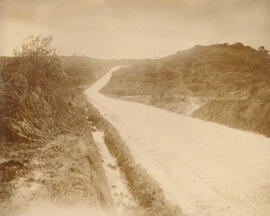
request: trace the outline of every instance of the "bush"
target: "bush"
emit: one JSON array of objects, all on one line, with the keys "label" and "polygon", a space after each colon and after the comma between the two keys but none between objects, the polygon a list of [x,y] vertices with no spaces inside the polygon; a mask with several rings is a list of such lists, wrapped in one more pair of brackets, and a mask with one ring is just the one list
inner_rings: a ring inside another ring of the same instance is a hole
[{"label": "bush", "polygon": [[15,56],[8,61],[3,67],[2,73],[4,88],[1,89],[0,124],[0,139],[12,143],[29,142],[33,143],[41,138],[54,136],[58,134],[68,133],[70,131],[76,133],[80,131],[85,121],[83,115],[84,111],[83,106],[77,99],[78,106],[73,105],[74,100],[81,95],[80,90],[72,88],[69,83],[70,78],[63,72],[61,60],[55,55],[55,51],[51,47],[52,37],[31,36],[24,41],[21,47],[17,47],[14,51]]}]

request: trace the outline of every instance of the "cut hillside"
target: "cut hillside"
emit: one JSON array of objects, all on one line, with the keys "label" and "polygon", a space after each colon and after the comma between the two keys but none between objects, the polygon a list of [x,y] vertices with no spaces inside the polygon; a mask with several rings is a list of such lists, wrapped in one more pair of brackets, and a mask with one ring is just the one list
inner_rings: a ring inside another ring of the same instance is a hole
[{"label": "cut hillside", "polygon": [[145,63],[138,64],[130,67],[123,68],[113,74],[112,78],[102,90],[103,93],[111,96],[143,103],[149,104],[175,112],[194,116],[206,120],[217,122],[232,127],[260,133],[270,137],[270,55],[239,43],[231,45],[223,44],[204,46],[196,46],[188,50],[178,52],[174,55],[169,56],[158,60],[150,60]]},{"label": "cut hillside", "polygon": [[108,182],[104,172],[101,156],[91,133],[95,130],[95,125],[90,124],[87,118],[90,114],[88,110],[89,105],[83,93],[82,86],[89,85],[103,75],[105,70],[92,61],[81,65],[82,58],[71,61],[62,60],[58,56],[54,55],[50,45],[52,37],[33,37],[28,38],[21,48],[16,49],[14,57],[1,58],[0,95],[0,207],[1,215],[7,216],[12,215],[23,215],[22,211],[43,202],[50,202],[61,205],[84,205],[90,208],[94,206],[114,210]]}]

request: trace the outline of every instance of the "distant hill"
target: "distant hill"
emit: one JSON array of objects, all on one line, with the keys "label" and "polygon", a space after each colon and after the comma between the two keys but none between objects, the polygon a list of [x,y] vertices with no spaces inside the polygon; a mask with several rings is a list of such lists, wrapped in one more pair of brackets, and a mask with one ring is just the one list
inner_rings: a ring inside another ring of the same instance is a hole
[{"label": "distant hill", "polygon": [[175,112],[185,114],[237,128],[258,132],[270,136],[270,56],[265,52],[258,51],[250,47],[239,43],[231,45],[223,44],[204,46],[196,46],[190,49],[178,52],[174,55],[169,56],[158,60],[152,60],[130,67],[122,69],[114,73],[110,81],[102,90],[103,93],[116,97],[149,104]]},{"label": "distant hill", "polygon": [[71,85],[72,83],[74,86],[81,85],[90,85],[102,76],[107,70],[106,66],[101,66],[103,65],[98,64],[96,60],[88,57],[76,56],[60,56],[59,59],[61,60],[62,64],[63,71],[71,78],[69,80]]},{"label": "distant hill", "polygon": [[72,82],[76,85],[81,84],[81,85],[85,84],[89,85],[93,83],[94,82],[108,71],[108,68],[118,65],[132,65],[140,63],[147,61],[148,60],[126,59],[115,60],[103,59],[97,59],[89,57],[81,56],[61,56],[59,57],[62,62],[63,68],[65,72],[70,76],[68,77],[73,77]]}]

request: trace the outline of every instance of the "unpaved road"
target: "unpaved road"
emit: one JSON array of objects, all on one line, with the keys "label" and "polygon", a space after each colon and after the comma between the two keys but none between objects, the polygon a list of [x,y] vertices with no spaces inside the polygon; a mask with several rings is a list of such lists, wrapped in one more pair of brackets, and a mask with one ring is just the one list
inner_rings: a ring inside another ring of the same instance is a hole
[{"label": "unpaved road", "polygon": [[165,111],[151,106],[110,98],[101,94],[97,91],[104,86],[110,78],[111,74],[119,68],[115,67],[85,92],[88,96],[90,101],[99,109],[104,116],[116,126],[128,146],[136,161],[142,165],[160,184],[164,191],[167,198],[180,206],[185,214],[190,216],[270,216],[270,139],[254,134],[233,129],[220,125]]}]

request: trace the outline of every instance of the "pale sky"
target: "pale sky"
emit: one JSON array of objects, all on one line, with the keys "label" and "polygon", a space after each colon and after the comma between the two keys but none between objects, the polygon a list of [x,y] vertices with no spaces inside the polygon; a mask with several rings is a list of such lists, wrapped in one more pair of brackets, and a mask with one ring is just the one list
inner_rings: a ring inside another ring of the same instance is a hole
[{"label": "pale sky", "polygon": [[63,55],[82,54],[86,56],[98,58],[151,58],[162,57],[193,46],[197,44],[203,45],[226,42],[230,43],[241,42],[256,48],[263,45],[270,50],[270,0],[0,0],[0,55],[11,55],[14,47],[30,34],[52,35],[54,39],[53,45],[59,54]]}]

